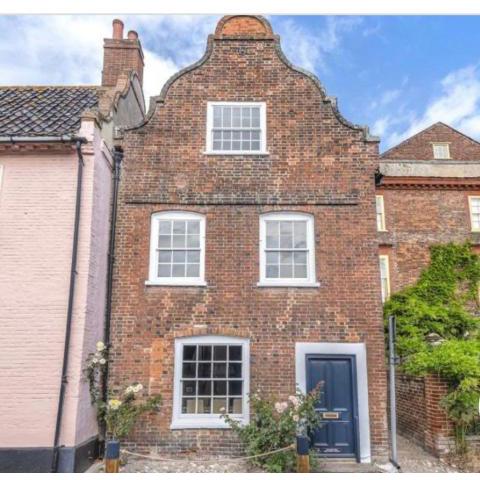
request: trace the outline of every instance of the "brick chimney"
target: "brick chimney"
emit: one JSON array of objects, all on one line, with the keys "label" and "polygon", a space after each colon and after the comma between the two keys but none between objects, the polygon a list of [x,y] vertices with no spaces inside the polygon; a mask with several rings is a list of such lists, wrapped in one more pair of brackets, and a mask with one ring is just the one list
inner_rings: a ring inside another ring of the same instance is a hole
[{"label": "brick chimney", "polygon": [[144,65],[142,48],[136,32],[132,30],[128,32],[127,38],[124,38],[124,23],[120,20],[116,18],[113,22],[113,29],[112,38],[104,39],[104,55],[102,77],[102,86],[115,86],[120,75],[129,73],[134,70],[139,77],[141,83],[143,83],[143,71]]}]

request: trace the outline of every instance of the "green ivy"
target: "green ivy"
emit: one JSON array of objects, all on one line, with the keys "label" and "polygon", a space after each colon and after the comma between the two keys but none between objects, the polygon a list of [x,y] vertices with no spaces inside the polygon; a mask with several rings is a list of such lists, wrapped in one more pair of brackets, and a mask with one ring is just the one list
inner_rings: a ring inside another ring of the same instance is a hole
[{"label": "green ivy", "polygon": [[396,317],[397,330],[396,347],[400,360],[400,368],[407,373],[415,375],[438,374],[450,384],[450,391],[442,401],[442,405],[456,425],[457,437],[459,447],[464,448],[465,432],[479,420],[478,411],[480,392],[480,324],[478,296],[478,287],[480,283],[480,259],[472,250],[470,243],[458,244],[451,243],[443,245],[435,245],[430,248],[430,264],[422,272],[417,282],[395,294],[385,303],[384,309],[385,321],[390,314]]}]

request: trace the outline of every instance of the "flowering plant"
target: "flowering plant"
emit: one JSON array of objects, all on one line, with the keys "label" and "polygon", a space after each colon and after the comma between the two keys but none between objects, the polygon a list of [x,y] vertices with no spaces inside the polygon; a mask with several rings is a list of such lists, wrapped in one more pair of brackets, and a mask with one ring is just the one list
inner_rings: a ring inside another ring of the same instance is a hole
[{"label": "flowering plant", "polygon": [[137,397],[143,389],[143,385],[139,383],[134,383],[128,386],[121,394],[113,398],[110,394],[110,399],[106,402],[102,399],[101,392],[101,387],[104,381],[108,366],[108,349],[102,341],[96,342],[96,351],[88,355],[85,371],[88,382],[92,404],[96,404],[98,423],[106,425],[106,431],[108,436],[115,439],[119,439],[125,436],[130,432],[139,416],[144,413],[153,411],[157,409],[161,402],[161,396],[156,396],[147,397],[142,401]]},{"label": "flowering plant", "polygon": [[129,434],[139,416],[144,413],[154,411],[160,406],[161,400],[161,396],[156,396],[148,397],[145,401],[140,401],[137,396],[143,389],[142,383],[134,383],[126,388],[118,398],[110,398],[106,403],[101,401],[97,402],[99,413],[106,423],[107,431],[107,435],[112,438],[117,439],[123,438]]},{"label": "flowering plant", "polygon": [[[259,392],[250,396],[250,404],[253,414],[249,424],[245,425],[226,414],[221,415],[225,420],[239,436],[243,444],[247,455],[251,456],[265,453],[284,448],[295,443],[296,435],[307,435],[310,430],[320,427],[320,419],[315,409],[321,395],[320,384],[308,394],[304,394],[299,391],[294,395],[289,396],[287,401],[277,401],[262,398]],[[295,471],[296,460],[295,449],[291,449],[250,460],[254,464],[262,467],[269,472],[291,472]],[[315,460],[311,454],[311,461],[314,466]]]}]

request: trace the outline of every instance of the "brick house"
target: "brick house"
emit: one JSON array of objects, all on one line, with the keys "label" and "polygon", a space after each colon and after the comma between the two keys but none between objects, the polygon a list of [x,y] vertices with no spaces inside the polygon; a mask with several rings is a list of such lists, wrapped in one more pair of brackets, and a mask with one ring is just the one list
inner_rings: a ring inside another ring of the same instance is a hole
[{"label": "brick house", "polygon": [[123,24],[117,20],[114,24],[114,38],[105,40],[104,72],[101,86],[0,87],[0,324],[0,367],[2,374],[0,395],[0,471],[47,472],[53,470],[67,472],[84,470],[94,458],[98,431],[96,417],[82,373],[87,355],[94,350],[96,341],[103,338],[107,297],[107,264],[109,243],[112,179],[117,128],[139,123],[145,115],[142,88],[142,48],[134,32],[129,32],[128,39],[123,39]]},{"label": "brick house", "polygon": [[[474,251],[480,253],[480,143],[445,124],[438,122],[382,154],[376,191],[377,199],[377,223],[383,298],[416,281],[421,271],[429,263],[429,246],[440,243],[471,241]],[[447,384],[437,377],[418,378],[400,375],[397,382],[398,421],[399,431],[420,444],[436,455],[443,455],[451,449],[453,442],[453,426],[438,402],[447,392]]]},{"label": "brick house", "polygon": [[315,76],[292,65],[281,52],[279,40],[264,17],[236,16],[221,18],[201,60],[173,76],[154,99],[144,122],[124,134],[125,155],[119,197],[113,293],[110,388],[119,390],[133,380],[148,385],[148,392],[163,395],[161,411],[143,420],[129,438],[130,447],[175,452],[194,450],[210,453],[238,454],[238,441],[219,416],[224,409],[245,423],[249,419],[248,394],[259,390],[285,400],[297,387],[306,392],[322,380],[325,392],[320,408],[326,426],[312,437],[320,456],[352,457],[364,462],[387,458],[386,377],[375,211],[375,171],[379,168],[378,139],[369,136],[367,129],[346,122]]}]

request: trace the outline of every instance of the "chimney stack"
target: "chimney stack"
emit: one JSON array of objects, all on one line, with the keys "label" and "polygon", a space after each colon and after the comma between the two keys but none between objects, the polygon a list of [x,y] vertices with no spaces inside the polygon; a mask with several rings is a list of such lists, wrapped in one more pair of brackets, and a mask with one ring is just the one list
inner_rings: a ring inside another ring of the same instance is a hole
[{"label": "chimney stack", "polygon": [[117,84],[118,77],[123,74],[128,74],[132,71],[136,72],[141,83],[143,83],[143,71],[144,65],[142,48],[136,31],[130,30],[124,39],[124,25],[122,21],[118,19],[114,19],[112,23],[113,27],[112,38],[108,39],[104,39],[104,56],[102,76],[102,86],[113,87]]}]

